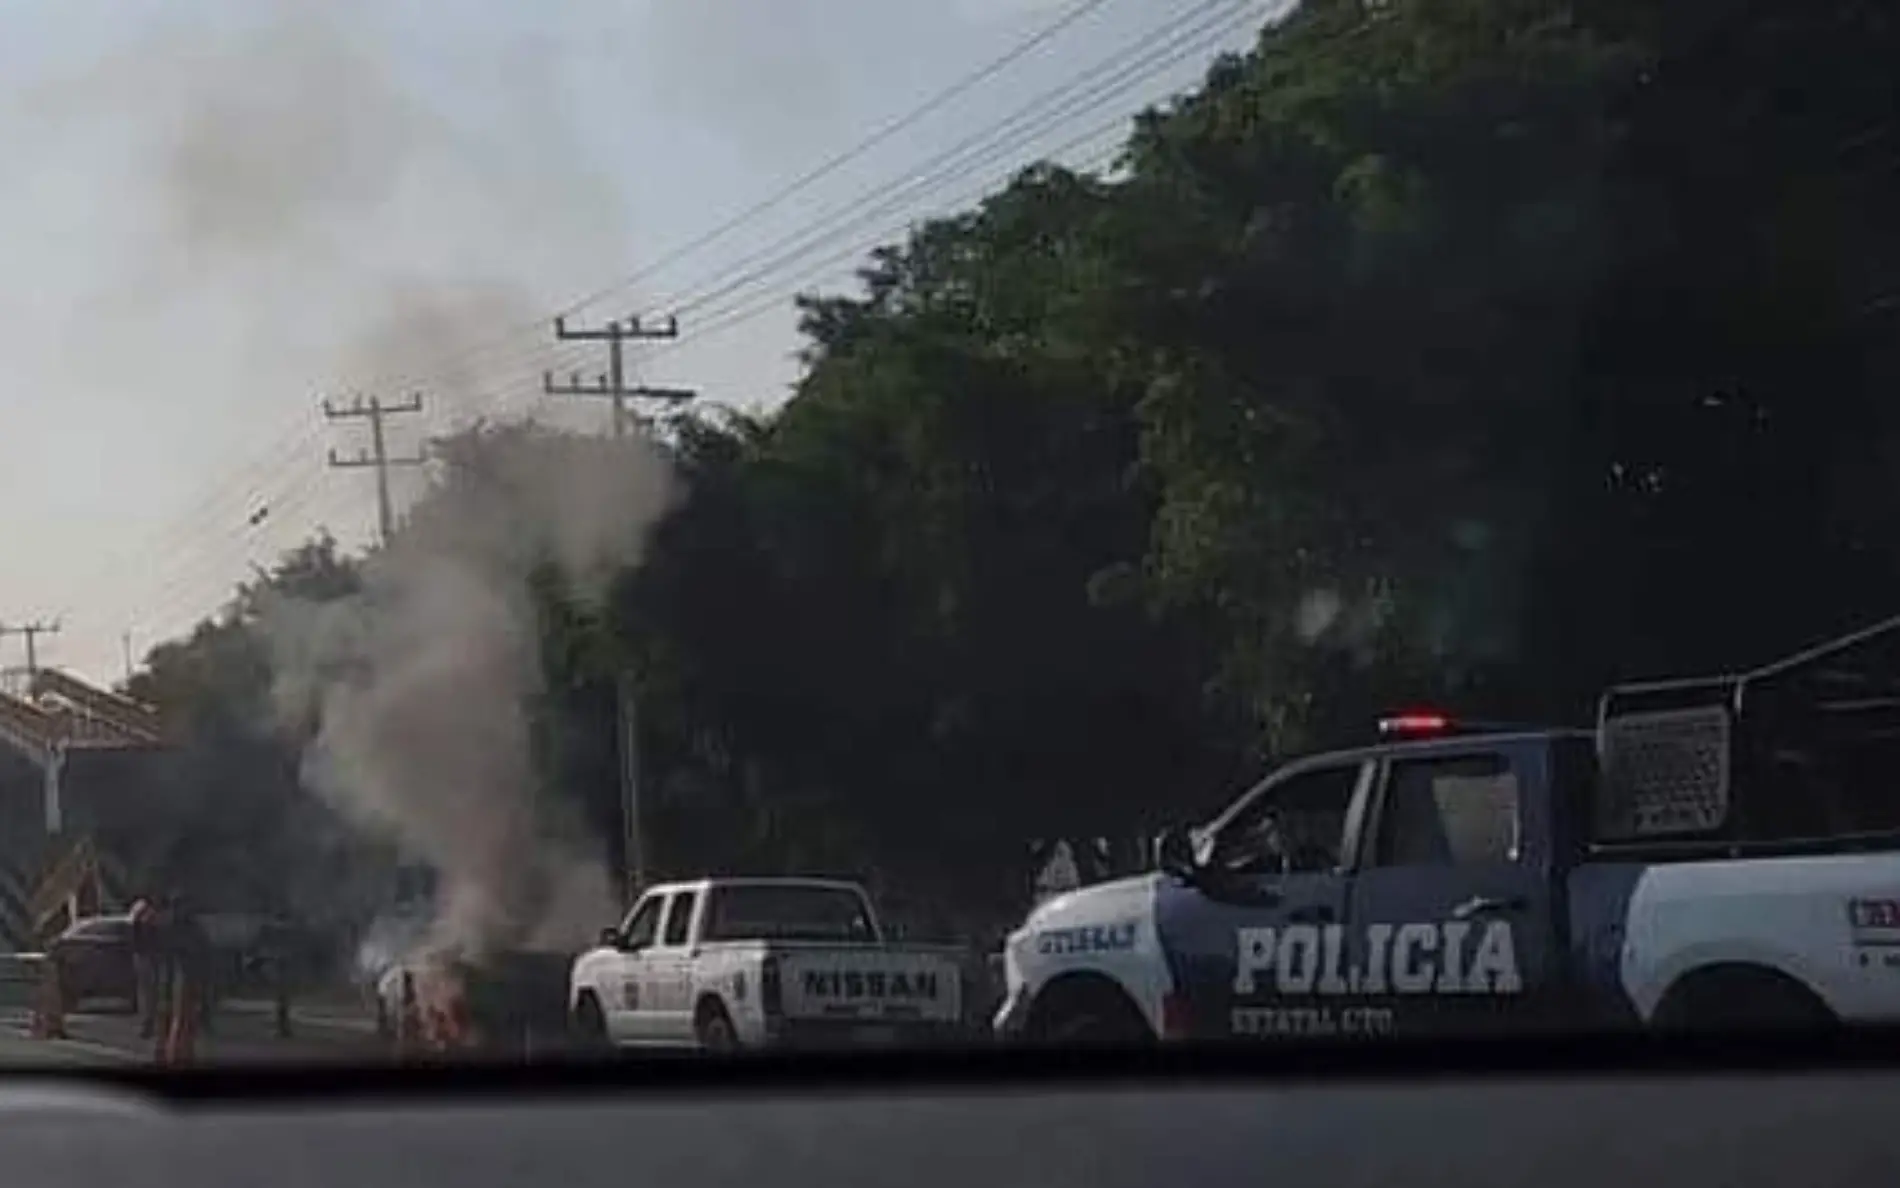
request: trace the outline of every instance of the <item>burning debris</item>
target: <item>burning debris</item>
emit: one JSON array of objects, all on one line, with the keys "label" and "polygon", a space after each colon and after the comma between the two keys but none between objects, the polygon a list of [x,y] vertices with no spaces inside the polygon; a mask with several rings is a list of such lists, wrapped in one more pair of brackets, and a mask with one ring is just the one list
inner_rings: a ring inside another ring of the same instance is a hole
[{"label": "burning debris", "polygon": [[397,1009],[395,1035],[398,1053],[405,1054],[420,1052],[449,1053],[474,1048],[480,1041],[469,1006],[467,981],[460,966],[439,955],[394,969]]},{"label": "burning debris", "polygon": [[379,1020],[398,1057],[439,1056],[484,1052],[530,1054],[569,1043],[566,1015],[567,958],[564,954],[515,952],[491,954],[478,964],[446,952],[424,950],[387,968],[376,984]]}]

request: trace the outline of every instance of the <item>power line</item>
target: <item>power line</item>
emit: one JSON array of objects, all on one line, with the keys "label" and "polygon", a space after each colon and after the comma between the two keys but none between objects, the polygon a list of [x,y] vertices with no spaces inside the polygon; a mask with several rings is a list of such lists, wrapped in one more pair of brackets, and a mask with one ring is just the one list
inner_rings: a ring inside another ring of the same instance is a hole
[{"label": "power line", "polygon": [[[253,546],[247,534],[218,533],[213,543],[184,550],[185,564],[167,566],[167,581],[141,600],[140,620],[155,630],[172,621],[175,610],[182,604],[199,601],[198,587],[222,571],[237,577]],[[268,511],[270,523],[282,526],[313,504],[322,491],[323,465],[301,467],[290,481],[253,487],[240,493],[246,507]],[[515,379],[487,392],[472,394],[468,402],[475,421],[515,397],[530,394],[530,384],[540,378],[540,371],[530,373],[524,368]],[[577,350],[555,351],[554,358],[563,362],[578,361]],[[283,462],[294,462],[298,455],[293,454]],[[172,551],[166,560],[181,555]],[[320,525],[320,519],[310,525],[311,529]],[[299,439],[307,443],[307,433]]]},{"label": "power line", "polygon": [[[1183,59],[1185,53],[1211,43],[1251,18],[1244,0],[1207,0],[1146,31],[1139,39],[980,132],[929,158],[908,176],[900,176],[826,215],[819,226],[856,214],[849,221],[813,235],[809,227],[793,250],[778,252],[765,266],[689,297],[694,308],[743,291],[907,199],[926,197],[952,175],[962,176],[1063,122],[1063,117],[1103,101]],[[714,332],[753,318],[764,309],[734,313],[736,302],[720,306],[717,323],[703,328]],[[731,277],[734,271],[777,249],[769,246],[714,274],[708,283]],[[518,393],[504,389],[477,403],[477,414],[488,412]],[[613,384],[609,377],[576,394],[606,395]],[[1119,118],[1088,135],[1100,135],[1126,118]],[[855,243],[843,255],[848,256],[862,249]],[[671,257],[685,256],[689,248],[680,248]],[[685,390],[666,390],[668,396],[683,395]],[[1059,102],[1054,111],[1046,110],[1054,100]],[[544,391],[553,386],[544,376]]]},{"label": "power line", "polygon": [[920,105],[882,126],[864,139],[829,158],[771,194],[652,263],[581,298],[562,312],[569,314],[621,292],[714,242],[800,193],[1007,69],[1103,6],[1109,0],[1080,0],[1018,45],[923,101]]},{"label": "power line", "polygon": [[244,541],[221,536],[224,547],[207,551],[197,543],[205,539],[204,522],[223,520],[217,509],[239,503],[251,514],[267,509],[272,522],[283,522],[286,512],[301,509],[319,489],[324,467],[300,465],[321,429],[321,422],[305,415],[284,422],[280,432],[256,455],[209,486],[143,543],[109,555],[71,587],[75,592],[61,605],[61,617],[74,613],[83,591],[112,587],[111,576],[129,571],[143,558],[154,558],[158,572],[167,578],[155,596],[129,601],[118,612],[154,626],[160,616],[151,608],[168,609],[168,601],[210,569],[223,567],[249,547]]},{"label": "power line", "polygon": [[[691,341],[704,341],[777,309],[788,297],[785,285],[749,301],[742,296],[710,312],[695,330]],[[821,278],[832,268],[859,257],[872,246],[901,231],[904,226],[898,225],[884,230],[869,239],[855,242],[816,261],[787,283],[792,290]],[[1094,128],[1054,151],[1060,154],[1099,137],[1122,121],[1118,120]],[[1120,149],[1111,148],[1079,166],[1084,171],[1102,166],[1113,160]],[[973,191],[977,194],[985,192],[1000,179],[991,176]],[[683,348],[688,343],[683,342],[661,349],[660,354]]]},{"label": "power line", "polygon": [[[201,490],[197,497],[185,505],[154,536],[146,538],[144,543],[109,555],[72,586],[75,591],[105,586],[107,578],[132,567],[133,562],[157,554],[169,560],[188,550],[187,542],[202,535],[203,524],[217,504],[224,503],[232,493],[246,498],[265,478],[281,476],[283,469],[304,455],[316,432],[316,423],[307,417],[277,436],[247,463],[225,474],[220,480]],[[60,616],[70,615],[77,595],[62,603]]]},{"label": "power line", "polygon": [[[590,292],[555,311],[557,316],[570,316],[626,290],[706,248],[890,140],[1011,67],[1111,1],[1107,0],[1081,0],[1001,55],[985,63],[830,158],[708,230],[663,254],[660,258]],[[441,357],[438,366],[462,362],[540,333],[547,319],[539,318],[531,322],[520,322],[498,333],[495,340]],[[438,370],[397,377],[371,377],[382,386],[414,387],[440,377]]]},{"label": "power line", "polygon": [[1204,0],[1192,9],[1174,17],[1069,80],[1036,96],[1008,115],[925,160],[909,172],[876,187],[832,211],[790,238],[760,249],[726,267],[713,278],[714,287],[695,296],[665,303],[681,314],[690,313],[847,234],[864,222],[1003,156],[1060,123],[1057,117],[1074,115],[1126,91],[1253,19],[1252,0]]},{"label": "power line", "polygon": [[[761,314],[786,296],[783,285],[766,293],[764,303],[735,317],[733,313],[753,298],[744,291],[809,257],[811,253],[847,235],[871,217],[903,206],[908,198],[921,198],[938,189],[945,178],[963,175],[1072,121],[1074,116],[1222,41],[1254,18],[1252,12],[1236,11],[1232,0],[1224,0],[1228,10],[1157,45],[1141,42],[1149,50],[1117,72],[1038,120],[1024,125],[975,158],[965,159],[943,154],[943,165],[915,178],[907,191],[901,191],[849,223],[814,236],[722,286],[679,304],[682,310],[696,310],[721,297],[734,297],[699,320],[693,339],[700,339]],[[820,269],[853,258],[904,226],[880,228],[870,239],[858,239],[818,261]],[[1096,140],[1125,123],[1129,117],[1123,113],[1040,155],[1046,158]],[[979,195],[1021,167],[1019,163],[1010,165],[1001,176],[986,177],[968,196]],[[1013,124],[1036,106],[1034,102],[998,125]],[[655,353],[660,356],[689,345],[684,339]],[[808,268],[792,281],[795,286],[814,274]],[[960,192],[951,202],[966,202],[966,194]]]},{"label": "power line", "polygon": [[[859,142],[712,229],[666,253],[661,259],[564,306],[557,316],[567,316],[637,283],[702,249],[798,193],[1001,72],[1105,4],[1108,0],[1084,0],[997,59],[990,61]],[[546,324],[544,320],[521,323],[499,333],[493,341],[441,356],[434,366],[440,368],[490,354],[528,336]],[[441,370],[427,370],[403,377],[400,386],[413,386],[441,377]],[[1230,4],[1235,0],[1213,0]]]},{"label": "power line", "polygon": [[[685,289],[663,304],[683,314],[749,288],[907,201],[922,198],[1048,133],[1091,107],[1107,102],[1201,50],[1215,45],[1260,16],[1259,0],[1203,0],[1187,10],[1174,14],[1115,52],[1001,119],[928,158],[906,173],[883,183],[832,210],[794,234],[770,243],[719,269],[694,288]],[[706,325],[655,353],[658,357],[685,345],[687,338],[703,338]],[[1100,136],[1129,118],[1122,114],[1089,135]]]},{"label": "power line", "polygon": [[[1040,134],[1041,129],[1050,125],[1052,113],[1038,108],[1067,95],[1067,100],[1055,114],[1095,100],[1144,65],[1137,60],[1116,79],[1109,79],[1091,91],[1077,92],[1079,86],[1124,62],[1136,47],[1147,52],[1148,61],[1170,46],[1157,46],[1156,39],[1173,32],[1176,43],[1195,36],[1206,25],[1181,32],[1184,25],[1221,4],[1221,0],[1209,0],[1144,35],[1141,42],[1099,63],[1067,83],[1046,93],[1005,120],[935,156],[919,168],[929,170],[892,181],[826,216],[819,226],[856,213],[856,218],[817,236],[808,227],[794,250],[778,252],[764,268],[757,268],[721,286],[713,283],[731,277],[735,270],[760,258],[757,252],[713,275],[692,299],[697,309],[729,295],[735,299],[722,304],[691,338],[702,339],[765,313],[780,298],[771,296],[765,304],[745,305],[754,299],[743,292],[775,273],[808,257],[811,252],[892,207],[891,200],[864,210],[865,205],[896,190],[898,202],[905,197],[922,197],[939,188],[945,175],[953,170],[966,176],[969,170],[997,157],[999,136],[1003,141],[1002,150]],[[853,159],[921,120],[924,116],[986,80],[1107,1],[1095,0],[1077,5],[1008,54],[986,65],[905,115],[892,121],[861,143],[832,158],[726,222],[673,251],[655,263],[566,307],[570,313],[683,259],[801,191]],[[492,354],[531,329],[526,323],[492,342],[440,360],[444,366],[454,359]],[[275,495],[267,503],[276,515],[289,503],[304,503],[315,487],[315,475],[300,480],[295,489],[305,500]],[[506,386],[473,403],[478,417],[521,393]],[[270,473],[277,469],[266,461],[251,469]],[[306,441],[312,430],[300,428],[294,436]],[[686,344],[683,338],[669,345],[664,354]],[[1154,69],[1134,75],[1135,82],[1154,74]],[[663,390],[667,395],[684,394],[684,390]],[[863,249],[855,244],[843,256]],[[820,263],[828,263],[838,257],[828,256]],[[1025,122],[1039,117],[1039,123]],[[212,502],[211,495],[200,502]]]}]

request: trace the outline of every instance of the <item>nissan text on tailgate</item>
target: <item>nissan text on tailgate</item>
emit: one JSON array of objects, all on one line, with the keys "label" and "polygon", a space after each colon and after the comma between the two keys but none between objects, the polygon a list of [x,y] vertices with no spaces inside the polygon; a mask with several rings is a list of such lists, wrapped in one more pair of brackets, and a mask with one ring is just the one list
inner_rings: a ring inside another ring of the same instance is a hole
[{"label": "nissan text on tailgate", "polygon": [[598,946],[576,959],[570,981],[570,1010],[577,1031],[600,1045],[722,1050],[787,1045],[882,1045],[930,1041],[955,1035],[962,1023],[962,964],[953,950],[887,943],[868,895],[855,883],[807,878],[712,879],[657,885],[646,891],[618,926],[604,930]]}]

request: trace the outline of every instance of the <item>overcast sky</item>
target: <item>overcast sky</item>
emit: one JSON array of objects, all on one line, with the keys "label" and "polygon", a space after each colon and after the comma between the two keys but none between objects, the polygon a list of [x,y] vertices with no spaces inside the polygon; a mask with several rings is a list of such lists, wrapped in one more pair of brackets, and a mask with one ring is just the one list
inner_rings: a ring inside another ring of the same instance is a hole
[{"label": "overcast sky", "polygon": [[[794,379],[790,293],[848,285],[851,261],[919,215],[957,208],[1017,165],[1059,148],[1074,164],[1098,160],[1118,135],[1104,124],[1193,83],[1219,47],[1248,44],[1265,8],[1239,0],[1108,0],[1004,72],[740,229],[648,276],[653,264],[1047,27],[1076,0],[284,0],[13,0],[0,10],[0,144],[7,163],[0,218],[0,622],[60,617],[64,632],[42,644],[42,659],[103,680],[122,676],[122,631],[140,652],[214,610],[237,581],[322,525],[359,544],[375,523],[370,472],[325,468],[327,447],[351,455],[368,440],[360,422],[324,422],[319,396],[422,391],[428,414],[391,422],[392,450],[470,418],[537,410],[601,426],[605,409],[537,398],[542,366],[598,368],[597,349],[550,344],[549,315],[607,289],[576,321],[682,308],[680,344],[641,365],[649,382],[696,385],[709,399],[740,406],[773,406]],[[1005,145],[827,223],[820,222],[1104,63],[1099,93],[1073,96]],[[789,262],[776,259],[813,229],[840,229]],[[20,642],[0,640],[0,664],[20,664]]]}]

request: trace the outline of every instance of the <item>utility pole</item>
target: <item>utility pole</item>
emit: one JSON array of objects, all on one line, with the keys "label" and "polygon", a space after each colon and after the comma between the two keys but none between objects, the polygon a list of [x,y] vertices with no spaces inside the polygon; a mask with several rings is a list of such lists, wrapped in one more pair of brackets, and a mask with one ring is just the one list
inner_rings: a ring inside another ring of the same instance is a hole
[{"label": "utility pole", "polygon": [[0,624],[0,638],[11,635],[20,635],[25,641],[26,667],[29,684],[36,675],[38,670],[36,645],[38,636],[56,634],[60,631],[60,624],[56,621],[50,624],[39,622],[20,625],[8,625]]},{"label": "utility pole", "polygon": [[122,633],[122,644],[125,680],[130,683],[134,675],[132,643],[133,633],[128,629]]},{"label": "utility pole", "polygon": [[557,384],[551,373],[544,373],[544,393],[551,395],[606,397],[613,401],[613,435],[617,438],[625,436],[628,430],[628,399],[643,399],[679,404],[691,401],[697,394],[690,389],[627,386],[625,372],[625,344],[630,341],[674,339],[679,335],[677,319],[669,316],[661,325],[649,327],[636,317],[610,322],[598,329],[580,330],[568,328],[564,317],[556,317],[554,325],[558,341],[605,341],[609,349],[609,372],[592,383],[584,383],[575,372],[567,384]]},{"label": "utility pole", "polygon": [[341,458],[333,448],[329,452],[328,464],[335,468],[356,468],[373,467],[376,472],[379,535],[382,543],[387,546],[394,529],[394,516],[389,484],[389,469],[395,466],[422,466],[428,459],[423,453],[394,457],[388,455],[383,422],[387,416],[422,412],[423,405],[421,395],[412,395],[400,404],[384,404],[374,395],[366,401],[359,395],[347,406],[335,406],[327,398],[322,405],[325,416],[332,420],[358,418],[369,419],[373,444],[368,451],[360,450],[354,459]]},{"label": "utility pole", "polygon": [[[646,325],[639,316],[609,322],[597,329],[570,329],[564,316],[557,316],[553,324],[557,341],[602,341],[608,345],[608,373],[591,383],[583,382],[577,372],[564,384],[556,383],[551,372],[543,375],[544,392],[549,395],[597,397],[612,400],[612,434],[623,439],[629,431],[629,401],[644,400],[678,405],[693,401],[698,393],[690,389],[627,384],[625,351],[627,342],[675,339],[680,335],[676,318],[669,316],[660,324]],[[623,856],[629,906],[644,888],[648,871],[640,798],[641,769],[635,674],[625,671],[616,682],[617,730],[619,744]]]},{"label": "utility pole", "polygon": [[631,906],[645,887],[647,874],[643,824],[639,804],[639,742],[634,675],[630,672],[623,672],[616,683],[622,802],[621,807],[627,906]]}]

